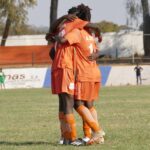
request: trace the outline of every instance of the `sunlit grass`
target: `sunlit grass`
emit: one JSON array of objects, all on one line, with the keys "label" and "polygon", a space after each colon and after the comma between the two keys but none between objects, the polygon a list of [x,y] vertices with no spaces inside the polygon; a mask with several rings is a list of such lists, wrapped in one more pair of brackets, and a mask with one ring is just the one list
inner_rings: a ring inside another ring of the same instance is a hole
[{"label": "sunlit grass", "polygon": [[[130,86],[126,87],[105,87],[101,88],[99,100],[95,104],[98,114],[99,120],[106,133],[106,139],[104,145],[85,146],[80,147],[66,146],[61,146],[56,143],[59,139],[59,122],[57,117],[58,111],[58,101],[57,96],[51,94],[50,89],[29,89],[7,90],[1,90],[0,93],[0,150],[65,150],[77,149],[96,150],[100,149],[103,150],[149,150],[150,146],[150,133],[149,135],[150,127],[150,86],[143,86],[133,87]],[[82,123],[80,117],[75,113],[77,128],[79,137],[82,137],[83,134],[82,129]]]}]

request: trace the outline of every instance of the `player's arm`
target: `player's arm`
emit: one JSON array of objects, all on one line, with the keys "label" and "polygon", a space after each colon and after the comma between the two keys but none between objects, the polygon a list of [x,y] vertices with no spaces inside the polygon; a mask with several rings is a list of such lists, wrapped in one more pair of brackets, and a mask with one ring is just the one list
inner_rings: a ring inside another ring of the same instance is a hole
[{"label": "player's arm", "polygon": [[96,24],[92,23],[89,23],[84,27],[88,29],[90,28],[94,30],[96,34],[97,33],[99,35],[101,31],[100,30]]},{"label": "player's arm", "polygon": [[58,35],[54,35],[56,36],[53,36],[53,39],[57,42],[61,44],[67,43],[68,41],[66,38]]},{"label": "player's arm", "polygon": [[77,43],[80,43],[81,39],[81,37],[80,30],[78,29],[73,29],[73,30],[64,36],[64,37],[56,35],[55,37],[54,37],[57,42],[63,44],[68,42],[70,45]]},{"label": "player's arm", "polygon": [[52,59],[50,60],[54,60],[55,54],[55,49],[56,48],[52,47],[49,52],[49,57]]},{"label": "player's arm", "polygon": [[46,34],[45,38],[46,40],[50,40],[50,41],[54,42],[53,39],[53,37],[56,33],[59,28],[63,25],[65,21],[74,21],[77,17],[76,16],[72,14],[67,14],[69,15],[65,15],[56,20],[52,25],[50,29],[50,32]]}]

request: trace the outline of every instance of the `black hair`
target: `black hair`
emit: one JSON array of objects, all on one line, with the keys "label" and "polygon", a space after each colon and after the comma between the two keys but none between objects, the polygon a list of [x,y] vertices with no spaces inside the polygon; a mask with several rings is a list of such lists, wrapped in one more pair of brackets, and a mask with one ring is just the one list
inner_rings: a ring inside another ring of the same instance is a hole
[{"label": "black hair", "polygon": [[79,13],[78,9],[76,8],[78,7],[73,7],[68,10],[68,14],[75,14]]},{"label": "black hair", "polygon": [[83,20],[88,21],[92,20],[91,19],[91,9],[87,6],[83,4],[81,4],[77,6],[77,8],[79,12],[75,15],[78,15],[76,16]]}]

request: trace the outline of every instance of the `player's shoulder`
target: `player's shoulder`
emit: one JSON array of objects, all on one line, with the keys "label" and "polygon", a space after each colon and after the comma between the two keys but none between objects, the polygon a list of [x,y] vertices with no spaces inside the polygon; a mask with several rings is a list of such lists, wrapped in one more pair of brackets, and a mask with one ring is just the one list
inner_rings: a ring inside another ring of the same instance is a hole
[{"label": "player's shoulder", "polygon": [[77,28],[74,28],[71,32],[75,34],[80,34],[81,30]]}]

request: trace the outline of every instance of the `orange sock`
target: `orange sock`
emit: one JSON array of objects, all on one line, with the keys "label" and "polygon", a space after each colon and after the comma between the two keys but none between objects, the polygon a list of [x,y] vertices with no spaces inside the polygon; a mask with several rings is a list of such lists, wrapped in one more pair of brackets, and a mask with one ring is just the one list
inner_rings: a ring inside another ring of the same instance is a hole
[{"label": "orange sock", "polygon": [[65,130],[64,135],[65,139],[73,141],[77,138],[76,132],[76,128],[75,119],[73,114],[66,114],[65,117]]},{"label": "orange sock", "polygon": [[64,132],[65,122],[65,117],[63,112],[59,112],[59,116],[60,126],[61,134],[61,138],[65,137],[64,136]]},{"label": "orange sock", "polygon": [[84,121],[83,122],[83,128],[84,136],[90,138],[91,138],[91,129],[88,124]]},{"label": "orange sock", "polygon": [[[91,138],[91,129],[87,123],[83,121],[83,126],[84,136],[90,138]],[[97,112],[95,108],[93,107],[88,110],[92,113],[91,114],[96,122],[97,122],[98,125],[101,126],[99,125],[98,121]],[[102,127],[100,127],[100,128],[101,128]]]},{"label": "orange sock", "polygon": [[91,113],[93,117],[96,121],[98,121],[97,114],[97,112],[94,107],[90,108],[89,110]]},{"label": "orange sock", "polygon": [[100,128],[101,129],[100,125],[98,121],[97,112],[95,108],[93,107],[88,110],[91,112],[91,116],[92,115],[94,119],[97,123]]},{"label": "orange sock", "polygon": [[63,112],[59,112],[59,120],[60,124],[61,138],[65,137],[64,136],[64,132],[65,124],[65,116]]},{"label": "orange sock", "polygon": [[86,107],[82,105],[78,107],[77,110],[77,111],[85,122],[89,125],[92,130],[92,131],[96,132],[100,131],[100,129],[97,123],[91,114],[91,113],[87,107],[86,109]]}]

